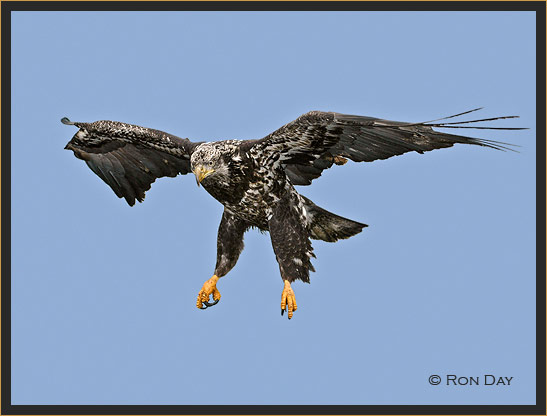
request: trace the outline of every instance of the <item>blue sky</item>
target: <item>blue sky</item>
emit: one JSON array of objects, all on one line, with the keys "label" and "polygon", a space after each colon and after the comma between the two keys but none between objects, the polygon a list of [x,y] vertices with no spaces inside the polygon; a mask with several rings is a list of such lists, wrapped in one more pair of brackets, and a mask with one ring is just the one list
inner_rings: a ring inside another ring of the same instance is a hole
[{"label": "blue sky", "polygon": [[[535,404],[535,15],[530,12],[283,12],[103,12],[14,12],[12,28],[12,404]],[[151,127],[193,140],[258,139],[309,110],[324,110],[404,121],[425,121],[481,106],[486,108],[477,116],[520,115],[522,119],[502,121],[498,125],[531,127],[524,131],[464,131],[475,136],[522,145],[520,154],[466,146],[334,168],[300,192],[333,213],[370,224],[359,236],[333,244],[315,241],[315,269],[311,284],[293,283],[299,308],[291,322],[280,316],[279,305],[283,285],[268,236],[252,230],[245,235],[245,249],[236,267],[218,283],[223,300],[205,312],[194,307],[197,293],[215,267],[217,229],[223,208],[188,176],[157,180],[143,203],[131,208],[64,147],[76,130],[58,122],[64,115],[75,121],[116,120]],[[430,386],[429,375],[481,376],[488,374],[514,378],[510,386]]]}]

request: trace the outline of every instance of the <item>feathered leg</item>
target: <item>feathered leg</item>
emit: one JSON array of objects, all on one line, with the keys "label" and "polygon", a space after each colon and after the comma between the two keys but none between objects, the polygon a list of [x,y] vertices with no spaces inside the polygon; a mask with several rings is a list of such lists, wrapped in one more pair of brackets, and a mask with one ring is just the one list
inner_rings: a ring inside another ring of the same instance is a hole
[{"label": "feathered leg", "polygon": [[[243,238],[245,232],[249,227],[247,223],[225,210],[219,227],[217,241],[217,260],[214,275],[204,283],[202,288],[198,295],[196,305],[199,309],[205,309],[218,303],[221,297],[220,293],[216,287],[219,278],[227,274],[235,265],[244,247]],[[209,297],[213,295],[213,302],[209,303]]]},{"label": "feathered leg", "polygon": [[281,315],[287,309],[289,320],[297,308],[294,293],[290,285],[293,281],[298,279],[309,283],[309,270],[314,271],[309,258],[314,256],[306,224],[305,210],[295,191],[291,189],[284,197],[280,199],[272,209],[271,216],[269,222],[269,228],[272,244],[280,269],[281,276],[284,281],[281,303]]}]

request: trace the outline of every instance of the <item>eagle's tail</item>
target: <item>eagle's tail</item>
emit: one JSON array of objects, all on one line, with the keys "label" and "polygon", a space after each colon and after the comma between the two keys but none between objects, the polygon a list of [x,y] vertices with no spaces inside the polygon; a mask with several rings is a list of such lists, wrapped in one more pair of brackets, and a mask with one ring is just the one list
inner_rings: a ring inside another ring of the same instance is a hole
[{"label": "eagle's tail", "polygon": [[301,196],[303,200],[309,222],[310,236],[313,239],[321,240],[329,242],[334,242],[340,239],[346,239],[355,235],[362,231],[362,229],[368,225],[344,218],[319,207],[306,197]]}]

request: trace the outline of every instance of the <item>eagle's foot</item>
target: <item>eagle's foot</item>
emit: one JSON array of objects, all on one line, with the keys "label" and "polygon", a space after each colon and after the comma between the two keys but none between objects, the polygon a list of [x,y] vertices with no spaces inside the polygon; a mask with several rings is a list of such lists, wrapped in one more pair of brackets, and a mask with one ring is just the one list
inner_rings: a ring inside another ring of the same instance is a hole
[{"label": "eagle's foot", "polygon": [[281,313],[282,317],[286,309],[288,313],[288,319],[292,319],[293,313],[297,310],[297,306],[294,293],[288,280],[284,280],[284,288],[282,293],[281,304]]},{"label": "eagle's foot", "polygon": [[[196,304],[197,308],[202,309],[207,309],[208,307],[216,305],[219,301],[221,297],[220,293],[216,287],[219,277],[214,275],[202,285],[203,286],[198,295]],[[213,302],[209,302],[209,298],[212,294],[213,298]]]}]

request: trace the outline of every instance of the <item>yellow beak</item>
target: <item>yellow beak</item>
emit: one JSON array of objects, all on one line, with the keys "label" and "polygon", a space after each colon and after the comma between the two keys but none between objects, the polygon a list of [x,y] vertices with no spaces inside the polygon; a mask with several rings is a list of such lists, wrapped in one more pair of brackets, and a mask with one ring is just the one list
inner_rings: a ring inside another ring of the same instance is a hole
[{"label": "yellow beak", "polygon": [[196,177],[196,181],[198,186],[199,186],[202,180],[206,177],[216,171],[213,169],[207,169],[202,166],[203,165],[198,165],[193,171]]}]

